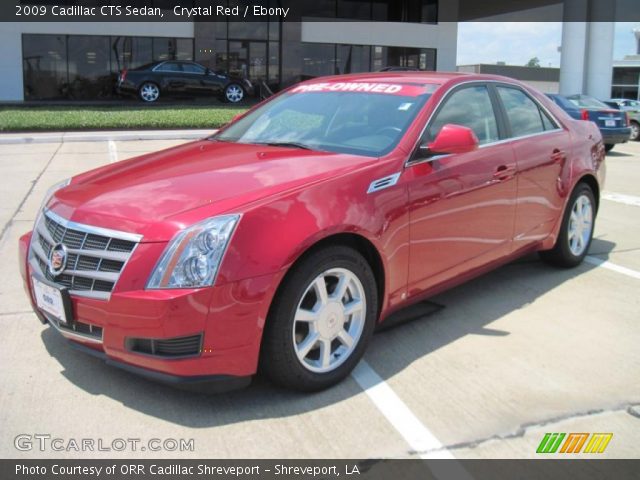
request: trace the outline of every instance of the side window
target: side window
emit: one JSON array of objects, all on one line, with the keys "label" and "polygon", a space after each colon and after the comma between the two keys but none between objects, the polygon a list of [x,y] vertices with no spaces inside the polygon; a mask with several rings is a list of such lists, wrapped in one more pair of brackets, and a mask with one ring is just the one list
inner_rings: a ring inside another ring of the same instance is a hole
[{"label": "side window", "polygon": [[179,64],[175,62],[165,62],[165,63],[158,67],[158,71],[163,72],[181,72],[182,70],[180,64]]},{"label": "side window", "polygon": [[543,110],[540,111],[545,131],[557,129],[558,127],[555,123]]},{"label": "side window", "polygon": [[206,73],[205,72],[205,68],[203,66],[193,63],[186,63],[182,65],[182,67],[183,71],[187,73],[202,74]]},{"label": "side window", "polygon": [[474,86],[455,91],[445,102],[428,128],[428,135],[432,141],[445,124],[455,124],[467,127],[474,131],[481,144],[497,141],[499,139],[496,119],[487,86]]},{"label": "side window", "polygon": [[505,109],[511,128],[512,137],[518,137],[538,133],[557,128],[547,116],[530,97],[517,88],[503,87],[498,86],[497,90]]}]

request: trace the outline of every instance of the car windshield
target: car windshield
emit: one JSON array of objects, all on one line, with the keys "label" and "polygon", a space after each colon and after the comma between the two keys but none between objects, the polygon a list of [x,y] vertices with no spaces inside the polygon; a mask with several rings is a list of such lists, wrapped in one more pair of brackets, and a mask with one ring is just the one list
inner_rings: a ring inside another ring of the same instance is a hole
[{"label": "car windshield", "polygon": [[321,84],[322,85],[354,85],[354,90],[360,85],[384,85],[377,90],[388,89],[378,93],[358,91],[336,91],[329,88],[306,92],[303,85],[279,96],[223,130],[211,139],[222,141],[255,144],[280,145],[295,148],[303,148],[340,153],[347,153],[377,157],[390,152],[397,144],[415,117],[437,86],[433,85],[402,85],[349,83]]},{"label": "car windshield", "polygon": [[582,108],[610,109],[610,107],[603,102],[592,97],[584,96],[578,97],[569,97],[568,99],[575,105]]}]

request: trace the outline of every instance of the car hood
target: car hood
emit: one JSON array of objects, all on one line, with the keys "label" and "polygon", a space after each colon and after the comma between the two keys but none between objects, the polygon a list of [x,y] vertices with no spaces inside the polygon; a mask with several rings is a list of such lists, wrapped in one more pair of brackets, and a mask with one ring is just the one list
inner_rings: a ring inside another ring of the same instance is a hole
[{"label": "car hood", "polygon": [[142,241],[166,241],[180,228],[199,219],[227,212],[241,212],[244,205],[313,183],[344,174],[376,161],[376,158],[297,149],[201,140],[99,168],[75,177],[69,186],[57,192],[49,203],[49,208],[63,217],[80,223],[144,235]]}]

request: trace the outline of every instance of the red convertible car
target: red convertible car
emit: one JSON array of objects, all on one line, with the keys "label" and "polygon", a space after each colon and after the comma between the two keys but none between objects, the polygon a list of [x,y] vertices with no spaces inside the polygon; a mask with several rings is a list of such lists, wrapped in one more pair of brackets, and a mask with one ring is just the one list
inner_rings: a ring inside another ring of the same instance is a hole
[{"label": "red convertible car", "polygon": [[293,86],[252,109],[209,138],[98,168],[51,187],[32,230],[20,239],[21,268],[26,289],[37,316],[78,347],[113,364],[157,380],[193,386],[218,381],[227,388],[247,384],[258,369],[282,386],[308,391],[329,387],[348,375],[363,355],[375,327],[396,311],[522,255],[538,250],[543,259],[565,268],[580,264],[589,249],[604,175],[604,145],[595,123],[572,119],[543,95],[512,79],[497,76],[416,72],[388,72],[319,78]]}]

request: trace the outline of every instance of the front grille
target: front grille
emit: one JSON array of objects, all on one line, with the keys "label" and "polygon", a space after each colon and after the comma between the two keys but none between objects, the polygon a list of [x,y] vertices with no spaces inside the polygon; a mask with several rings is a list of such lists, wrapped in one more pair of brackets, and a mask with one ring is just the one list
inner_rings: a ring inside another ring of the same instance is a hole
[{"label": "front grille", "polygon": [[176,358],[177,357],[185,357],[199,355],[201,350],[202,338],[202,334],[183,337],[178,337],[167,339],[127,338],[125,342],[127,349],[133,352],[141,353],[155,356]]},{"label": "front grille", "polygon": [[[69,289],[72,295],[101,299],[108,299],[127,261],[141,238],[141,236],[78,224],[64,219],[49,211],[45,211],[40,217],[35,227],[31,244],[30,257],[31,264],[49,281]],[[48,268],[51,251],[57,243],[66,246],[67,258],[65,269],[57,275],[52,275]]]}]

